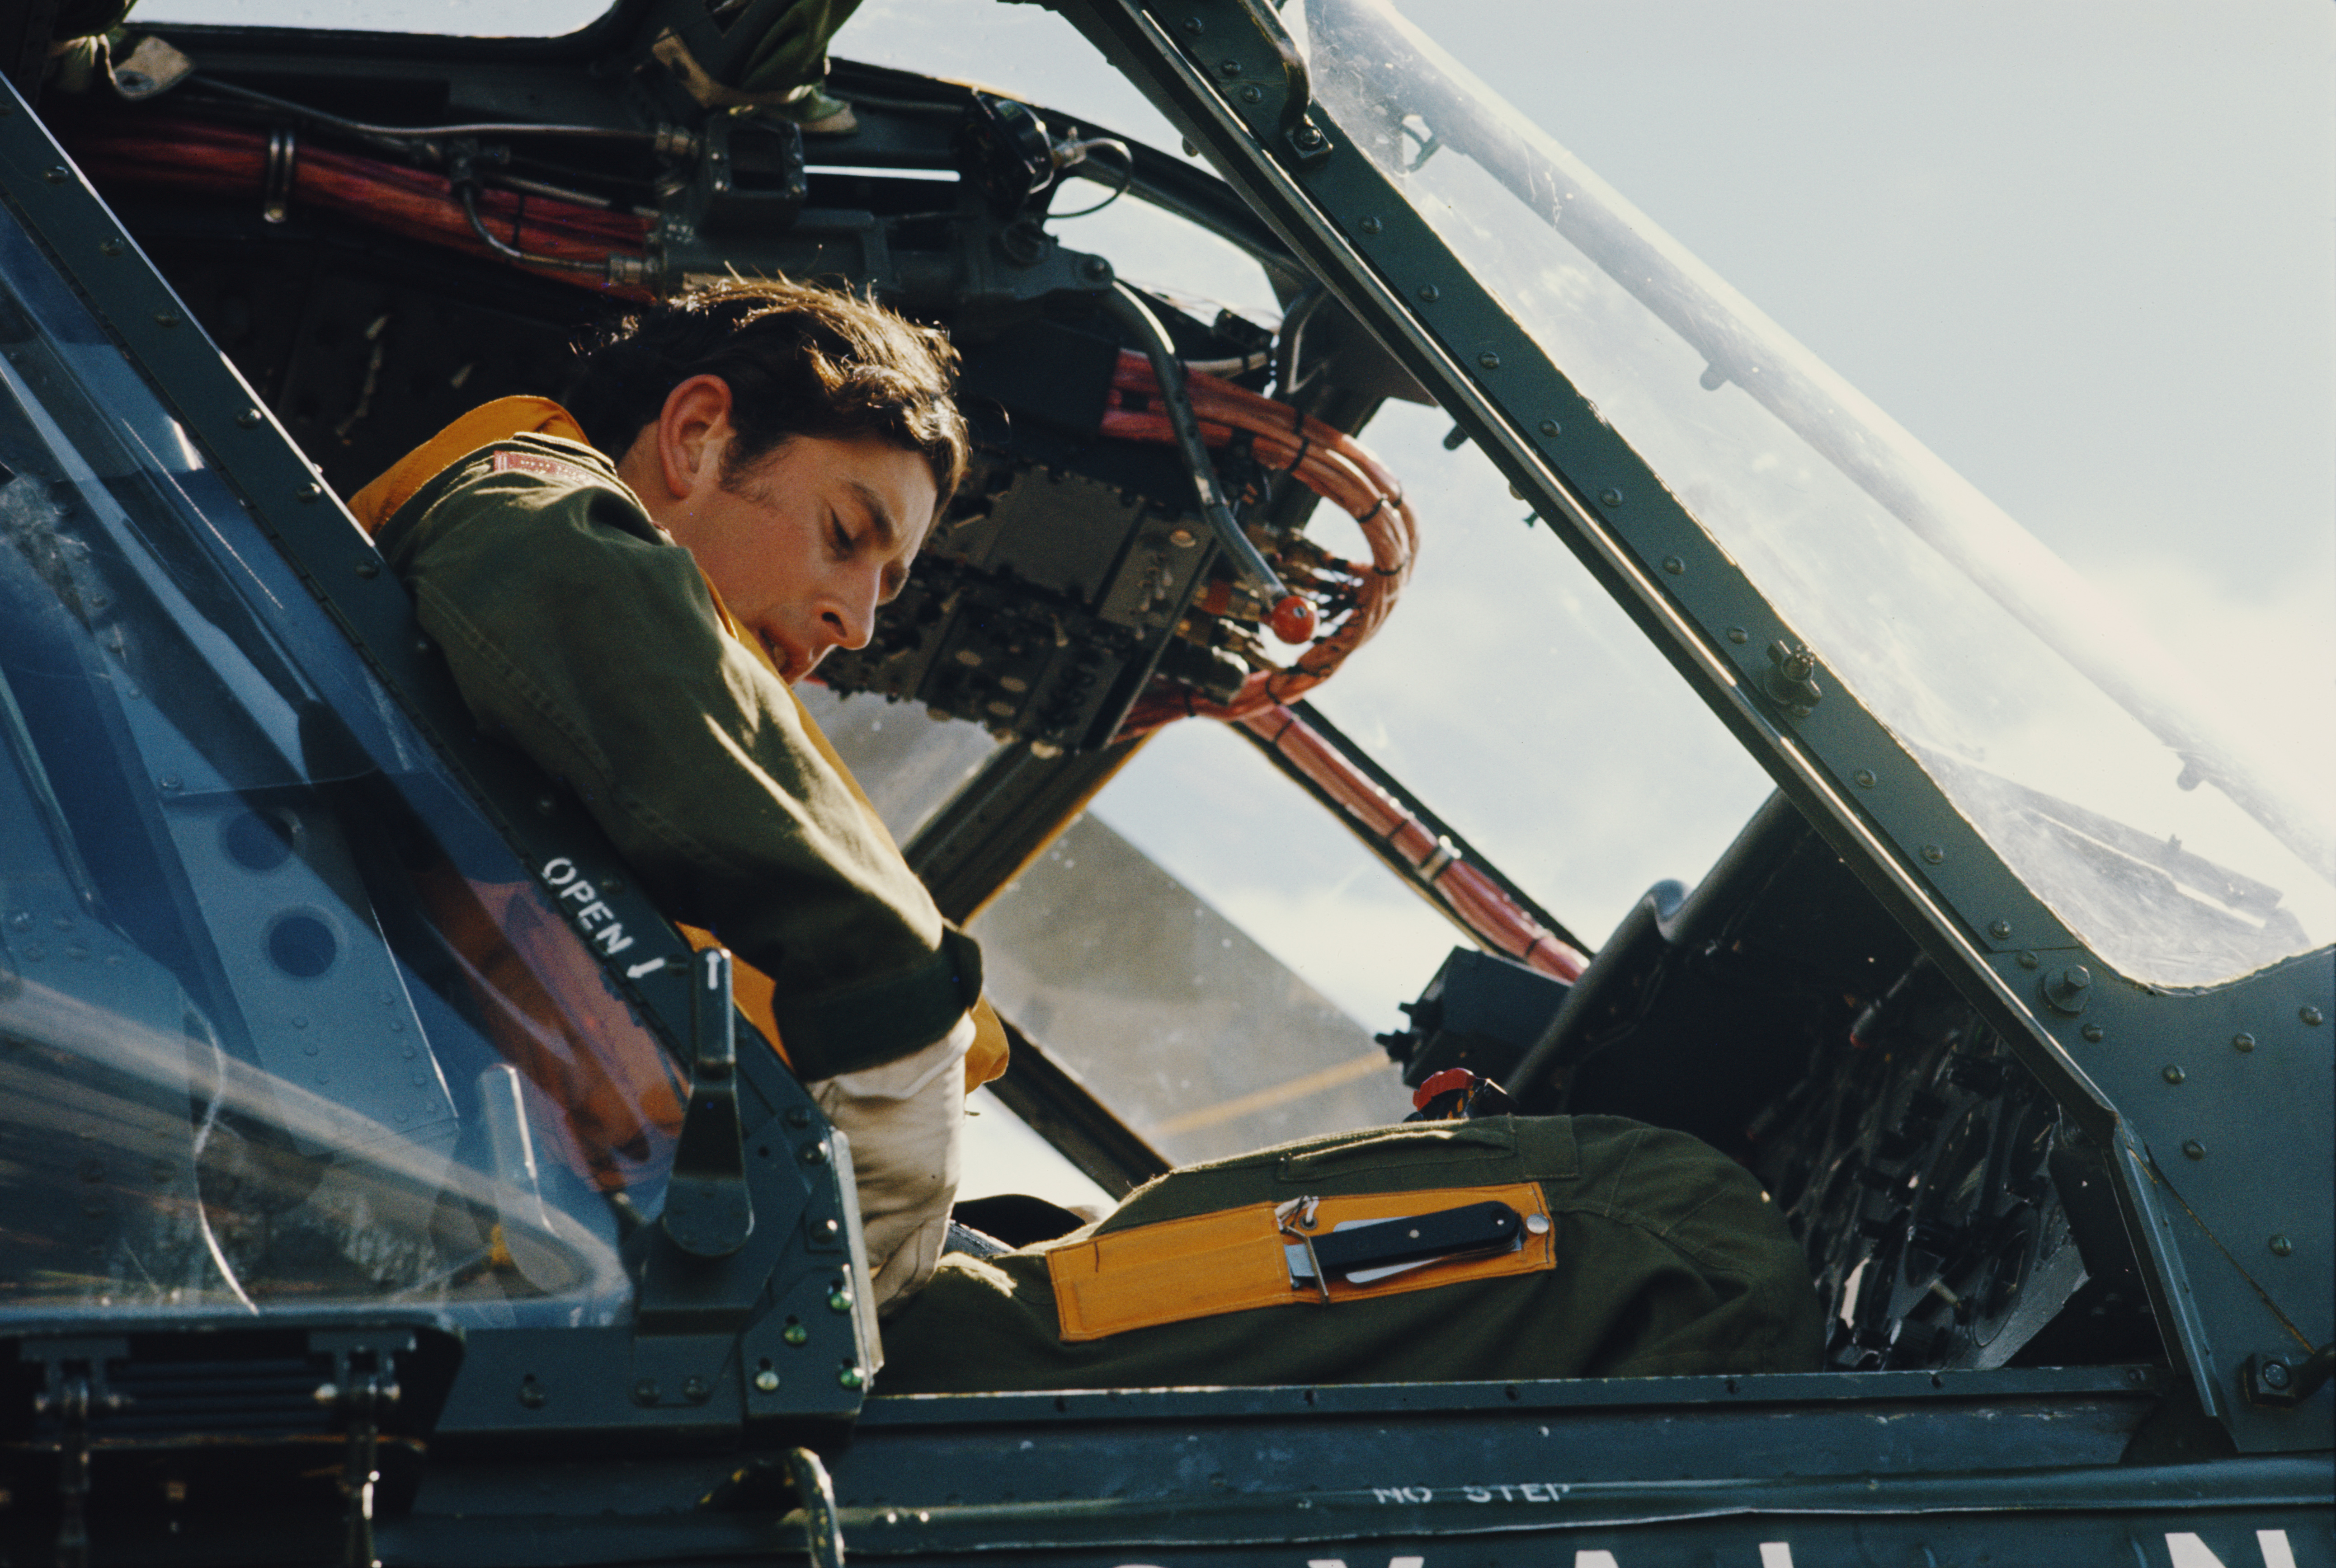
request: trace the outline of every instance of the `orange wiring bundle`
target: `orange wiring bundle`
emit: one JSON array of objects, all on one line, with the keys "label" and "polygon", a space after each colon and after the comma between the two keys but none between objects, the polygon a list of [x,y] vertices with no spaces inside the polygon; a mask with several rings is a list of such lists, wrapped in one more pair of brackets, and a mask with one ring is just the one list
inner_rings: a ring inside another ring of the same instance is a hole
[{"label": "orange wiring bundle", "polygon": [[[1229,702],[1215,703],[1182,686],[1162,683],[1138,700],[1120,729],[1122,739],[1139,735],[1191,714],[1237,721],[1297,698],[1326,680],[1386,619],[1414,567],[1418,524],[1394,477],[1377,458],[1347,434],[1282,404],[1210,374],[1189,373],[1186,384],[1206,445],[1222,448],[1245,434],[1254,456],[1268,468],[1289,474],[1356,518],[1371,552],[1368,564],[1331,563],[1348,578],[1351,602],[1327,632],[1287,667],[1253,671]],[[1157,409],[1159,385],[1149,360],[1136,352],[1121,351],[1101,429],[1108,437],[1171,444],[1175,435],[1165,414]],[[1298,580],[1298,571],[1285,563],[1284,575]]]},{"label": "orange wiring bundle", "polygon": [[[68,121],[61,128],[75,160],[102,187],[147,189],[261,199],[266,187],[269,137],[264,131],[184,117],[141,116]],[[394,234],[516,266],[478,239],[449,179],[397,164],[301,144],[294,157],[288,192],[289,205],[328,211]],[[647,221],[630,214],[486,187],[474,198],[481,218],[497,237],[530,254],[589,264],[604,263],[611,254],[638,262],[645,256]],[[599,286],[584,272],[553,268],[525,268],[540,276],[620,297],[647,300],[655,296],[646,287]]]}]

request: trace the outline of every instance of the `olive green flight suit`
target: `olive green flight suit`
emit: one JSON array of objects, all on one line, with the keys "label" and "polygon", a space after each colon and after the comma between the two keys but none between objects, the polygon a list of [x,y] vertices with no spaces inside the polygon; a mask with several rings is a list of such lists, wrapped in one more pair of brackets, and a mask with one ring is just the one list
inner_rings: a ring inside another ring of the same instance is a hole
[{"label": "olive green flight suit", "polygon": [[[882,1394],[1163,1386],[1517,1379],[1816,1370],[1823,1348],[1823,1316],[1801,1250],[1751,1175],[1693,1137],[1612,1117],[1557,1117],[1416,1124],[1314,1138],[1172,1173],[1141,1188],[1098,1224],[1068,1238],[987,1259],[947,1255],[931,1282],[883,1326],[887,1362],[876,1383]],[[1170,1322],[1074,1344],[1062,1341],[1045,1254],[1089,1235],[1265,1202],[1436,1187],[1475,1187],[1537,1181],[1549,1206],[1556,1263],[1553,1270],[1324,1305],[1294,1289],[1290,1304]]]},{"label": "olive green flight suit", "polygon": [[379,527],[375,542],[414,595],[421,626],[447,659],[475,717],[571,786],[667,915],[706,929],[776,982],[773,1008],[793,1068],[809,1081],[899,1059],[946,1034],[977,998],[979,963],[970,943],[949,931],[924,888],[811,740],[790,693],[723,625],[695,559],[657,528],[600,451],[553,435],[521,434],[474,451],[424,484]]}]

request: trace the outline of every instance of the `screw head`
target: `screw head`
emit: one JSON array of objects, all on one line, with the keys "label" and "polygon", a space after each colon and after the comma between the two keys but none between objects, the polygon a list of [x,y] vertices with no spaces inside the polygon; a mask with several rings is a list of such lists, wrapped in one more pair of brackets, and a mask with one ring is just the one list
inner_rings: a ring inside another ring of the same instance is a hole
[{"label": "screw head", "polygon": [[1238,60],[1227,59],[1221,62],[1218,68],[1221,73],[1229,78],[1238,77],[1241,72],[1241,64]]},{"label": "screw head", "polygon": [[1198,36],[1205,33],[1206,25],[1204,20],[1198,16],[1187,16],[1182,24],[1184,31],[1190,35]]},{"label": "screw head", "polygon": [[1422,286],[1417,291],[1417,295],[1422,302],[1433,304],[1440,299],[1440,290],[1433,284]]},{"label": "screw head", "polygon": [[825,1163],[828,1157],[829,1152],[824,1143],[816,1141],[806,1145],[800,1151],[800,1158],[805,1165],[817,1166]]},{"label": "screw head", "polygon": [[156,324],[166,329],[177,327],[182,324],[183,318],[173,312],[157,312],[153,318]]},{"label": "screw head", "polygon": [[1325,140],[1323,133],[1315,126],[1309,124],[1300,127],[1292,136],[1293,143],[1301,150],[1311,151],[1320,147]]},{"label": "screw head", "polygon": [[1676,556],[1671,556],[1664,558],[1661,564],[1664,571],[1669,575],[1679,576],[1684,573],[1685,564],[1681,558]]},{"label": "screw head", "polygon": [[2017,954],[2016,961],[2022,970],[2033,971],[2039,968],[2040,961],[2034,952],[2023,951]]},{"label": "screw head", "polygon": [[2284,1361],[2274,1358],[2263,1360],[2257,1367],[2257,1377],[2265,1388],[2276,1390],[2285,1389],[2291,1382],[2291,1370]]},{"label": "screw head", "polygon": [[809,1337],[808,1330],[799,1322],[787,1324],[782,1332],[781,1338],[788,1346],[799,1348],[807,1343]]},{"label": "screw head", "polygon": [[852,1306],[852,1298],[849,1291],[840,1289],[831,1292],[826,1302],[832,1312],[841,1314],[851,1312]]},{"label": "screw head", "polygon": [[645,1378],[638,1380],[632,1386],[631,1396],[637,1404],[646,1407],[657,1405],[660,1397],[658,1387],[654,1379]]},{"label": "screw head", "polygon": [[2007,940],[2011,934],[2011,928],[2009,923],[2003,920],[1999,919],[1990,923],[1988,929],[1989,937],[1998,941]]},{"label": "screw head", "polygon": [[2251,1053],[2255,1048],[2256,1042],[2252,1033],[2241,1032],[2234,1036],[2232,1043],[2234,1049],[2242,1053]]},{"label": "screw head", "polygon": [[2291,1255],[2293,1250],[2292,1242],[2288,1236],[2283,1234],[2275,1234],[2268,1241],[2269,1249],[2275,1256],[2285,1257]]},{"label": "screw head", "polygon": [[518,1402],[525,1408],[537,1409],[543,1408],[548,1401],[548,1397],[542,1386],[530,1375],[524,1379],[519,1388],[517,1394]]},{"label": "screw head", "polygon": [[1610,508],[1619,506],[1623,499],[1622,493],[1617,489],[1609,488],[1601,491],[1598,498],[1602,505]]},{"label": "screw head", "polygon": [[121,239],[110,237],[100,242],[98,248],[101,255],[110,257],[121,255],[124,248]]},{"label": "screw head", "polygon": [[2106,1033],[2099,1024],[2086,1024],[2080,1031],[2082,1038],[2088,1042],[2097,1043],[2104,1039]]},{"label": "screw head", "polygon": [[362,578],[370,580],[378,576],[381,567],[379,561],[368,559],[359,561],[355,566],[355,574]]},{"label": "screw head", "polygon": [[1562,427],[1556,420],[1547,419],[1541,421],[1538,428],[1541,434],[1548,438],[1554,438],[1562,434]]},{"label": "screw head", "polygon": [[264,415],[260,410],[255,407],[246,409],[236,416],[236,422],[241,429],[256,429],[264,422]]},{"label": "screw head", "polygon": [[847,1390],[858,1390],[862,1387],[864,1379],[861,1370],[854,1367],[844,1367],[839,1371],[838,1378],[839,1386]]},{"label": "screw head", "polygon": [[1239,95],[1243,102],[1254,105],[1260,103],[1263,95],[1260,88],[1253,84],[1242,86]]},{"label": "screw head", "polygon": [[48,182],[54,184],[63,184],[70,179],[69,171],[63,166],[54,166],[44,171],[44,179]]},{"label": "screw head", "polygon": [[1921,857],[1925,863],[1935,866],[1942,863],[1946,857],[1942,848],[1935,845],[1925,845],[1920,849]]},{"label": "screw head", "polygon": [[321,499],[325,492],[323,486],[319,483],[312,481],[297,492],[297,498],[304,503],[312,503]]},{"label": "screw head", "polygon": [[1082,271],[1089,279],[1099,282],[1107,279],[1112,274],[1111,265],[1107,259],[1099,256],[1090,256],[1082,264]]},{"label": "screw head", "polygon": [[2186,1074],[2179,1065],[2169,1064],[2162,1070],[2162,1078],[2170,1085],[2178,1085],[2185,1081]]},{"label": "screw head", "polygon": [[1499,369],[1502,362],[1498,353],[1491,351],[1486,351],[1479,354],[1478,362],[1481,367],[1487,370]]},{"label": "screw head", "polygon": [[785,1114],[785,1119],[788,1125],[798,1128],[808,1127],[812,1119],[810,1111],[803,1107],[796,1106],[789,1108]]},{"label": "screw head", "polygon": [[2184,1142],[2181,1146],[2182,1153],[2188,1158],[2195,1161],[2203,1160],[2207,1154],[2204,1144],[2195,1138]]},{"label": "screw head", "polygon": [[1870,789],[1875,787],[1877,780],[1876,776],[1872,770],[1860,769],[1853,774],[1853,781],[1858,788]]},{"label": "screw head", "polygon": [[710,1397],[711,1388],[706,1379],[699,1376],[691,1376],[685,1380],[682,1389],[685,1398],[692,1402],[702,1402]]},{"label": "screw head", "polygon": [[776,1392],[781,1385],[781,1379],[774,1370],[764,1369],[756,1373],[753,1380],[754,1386],[757,1391],[766,1394]]},{"label": "screw head", "polygon": [[1725,630],[1726,638],[1731,644],[1743,645],[1748,644],[1748,632],[1744,627],[1731,626]]},{"label": "screw head", "polygon": [[2303,1023],[2309,1026],[2317,1026],[2323,1022],[2323,1014],[2318,1007],[2307,1005],[2299,1010],[2299,1017]]}]

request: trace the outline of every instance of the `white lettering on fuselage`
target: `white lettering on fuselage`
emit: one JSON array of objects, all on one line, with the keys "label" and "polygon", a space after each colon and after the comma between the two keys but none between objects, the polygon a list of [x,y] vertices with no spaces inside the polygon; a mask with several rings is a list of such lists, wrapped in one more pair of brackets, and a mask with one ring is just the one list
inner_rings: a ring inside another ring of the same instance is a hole
[{"label": "white lettering on fuselage", "polygon": [[[2167,1533],[2165,1539],[2172,1568],[2226,1568],[2218,1555],[2195,1533]],[[2292,1547],[2285,1530],[2257,1530],[2256,1538],[2263,1568],[2297,1568]]]},{"label": "white lettering on fuselage", "polygon": [[[554,891],[556,901],[579,905],[569,914],[581,936],[607,955],[615,956],[635,944],[608,905],[600,900],[597,888],[580,875],[573,861],[561,856],[546,862],[540,874]],[[635,979],[648,970],[640,970],[634,973]]]}]

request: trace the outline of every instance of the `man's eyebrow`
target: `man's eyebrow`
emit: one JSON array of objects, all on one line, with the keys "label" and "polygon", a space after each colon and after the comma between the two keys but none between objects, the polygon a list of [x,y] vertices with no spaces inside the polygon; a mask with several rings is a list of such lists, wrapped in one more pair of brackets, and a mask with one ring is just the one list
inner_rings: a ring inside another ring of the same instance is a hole
[{"label": "man's eyebrow", "polygon": [[854,479],[847,482],[849,489],[857,496],[866,508],[872,528],[881,547],[888,552],[898,547],[902,537],[899,522],[892,515],[886,501],[866,482]]}]

